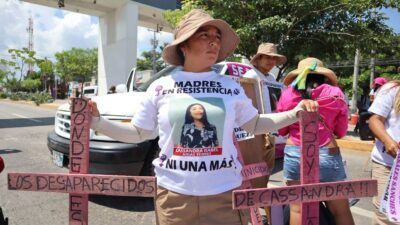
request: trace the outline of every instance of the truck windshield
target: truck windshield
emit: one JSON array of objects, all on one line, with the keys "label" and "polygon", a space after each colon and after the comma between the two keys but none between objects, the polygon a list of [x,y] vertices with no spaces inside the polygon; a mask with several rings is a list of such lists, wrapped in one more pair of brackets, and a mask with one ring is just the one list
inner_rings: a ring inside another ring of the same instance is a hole
[{"label": "truck windshield", "polygon": [[142,92],[146,91],[151,84],[153,82],[159,78],[170,74],[175,68],[178,68],[175,66],[168,66],[157,73],[150,78],[150,79],[143,83],[138,87],[137,86],[137,90]]},{"label": "truck windshield", "polygon": [[[180,69],[176,66],[168,66],[160,71],[154,75],[148,80],[144,83],[143,82],[140,86],[136,87],[138,92],[145,92],[151,84],[153,82],[161,77],[169,75],[173,70],[178,69]],[[212,67],[212,71],[213,69],[216,73],[220,73],[220,72],[224,66],[223,64],[214,64]]]}]

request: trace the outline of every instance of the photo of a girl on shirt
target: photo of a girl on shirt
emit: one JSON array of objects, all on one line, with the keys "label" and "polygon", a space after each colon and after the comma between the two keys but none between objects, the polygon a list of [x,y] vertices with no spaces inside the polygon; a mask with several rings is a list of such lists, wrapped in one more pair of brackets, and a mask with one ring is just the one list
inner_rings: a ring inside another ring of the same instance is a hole
[{"label": "photo of a girl on shirt", "polygon": [[215,125],[209,123],[207,117],[206,111],[203,105],[198,103],[195,103],[188,106],[186,110],[185,118],[185,122],[182,127],[180,143],[181,147],[188,148],[198,148],[215,147],[219,145],[217,135],[217,130]]}]

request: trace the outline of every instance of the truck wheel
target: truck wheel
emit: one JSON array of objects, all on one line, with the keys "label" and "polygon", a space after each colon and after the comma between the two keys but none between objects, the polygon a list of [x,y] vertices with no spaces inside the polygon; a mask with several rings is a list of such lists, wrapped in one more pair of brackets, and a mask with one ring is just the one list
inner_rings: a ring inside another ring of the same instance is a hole
[{"label": "truck wheel", "polygon": [[154,167],[154,166],[152,163],[153,160],[159,155],[160,149],[157,143],[158,143],[158,138],[154,143],[153,147],[152,148],[148,153],[143,164],[143,166],[140,173],[141,176],[155,176]]}]

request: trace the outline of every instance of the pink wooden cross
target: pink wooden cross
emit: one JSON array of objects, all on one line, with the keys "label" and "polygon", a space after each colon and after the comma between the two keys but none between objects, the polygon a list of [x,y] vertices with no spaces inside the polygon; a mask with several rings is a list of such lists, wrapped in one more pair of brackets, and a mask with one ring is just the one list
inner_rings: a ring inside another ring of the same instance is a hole
[{"label": "pink wooden cross", "polygon": [[95,174],[88,174],[89,166],[89,136],[91,116],[88,105],[88,99],[76,98],[72,100],[71,115],[70,144],[69,158],[70,166],[70,174],[40,173],[8,173],[8,190],[15,190],[69,193],[69,225],[88,225],[88,194],[107,195],[130,196],[154,197],[156,192],[156,182],[155,177],[135,176],[93,175]]},{"label": "pink wooden cross", "polygon": [[300,112],[301,142],[301,164],[300,173],[301,185],[288,186],[272,188],[264,188],[245,190],[238,190],[233,192],[233,208],[238,209],[287,204],[296,203],[301,203],[302,225],[319,225],[319,201],[323,201],[361,197],[371,197],[377,195],[377,181],[371,179],[347,181],[319,183],[319,150],[318,127],[318,113]]}]

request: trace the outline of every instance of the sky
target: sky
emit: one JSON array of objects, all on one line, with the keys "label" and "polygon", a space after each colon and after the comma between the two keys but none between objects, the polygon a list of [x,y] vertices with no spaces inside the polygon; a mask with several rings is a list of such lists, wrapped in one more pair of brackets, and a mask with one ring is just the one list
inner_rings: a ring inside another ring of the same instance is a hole
[{"label": "sky", "polygon": [[[7,49],[12,48],[19,48],[27,47],[29,37],[26,29],[28,26],[28,20],[30,16],[33,18],[34,24],[34,49],[39,57],[47,57],[54,60],[54,54],[59,51],[68,50],[73,47],[84,48],[93,48],[97,47],[98,31],[98,18],[91,16],[29,3],[16,0],[0,0],[0,58],[4,58],[8,57]],[[153,33],[142,27],[138,27],[138,47],[137,52],[139,57],[142,51],[148,51],[153,49],[149,39],[153,38]],[[167,43],[171,42],[173,38],[172,34],[164,32],[160,32],[157,36],[160,45],[165,42]]]},{"label": "sky", "polygon": [[[31,16],[34,20],[34,49],[39,57],[47,57],[54,61],[54,53],[65,50],[69,50],[73,47],[84,48],[92,48],[97,47],[98,27],[98,18],[86,15],[24,2],[16,0],[0,0],[0,58],[8,58],[7,48],[22,48],[28,46],[28,34],[26,30],[28,23],[28,18]],[[153,36],[153,32],[149,32],[147,28],[138,27],[138,47],[137,52],[139,57],[142,51],[148,51],[152,49],[150,40]],[[395,30],[395,32],[400,33],[400,13],[393,9],[383,9],[382,11],[387,14],[389,18],[387,24]],[[160,32],[157,36],[160,44],[171,42],[173,38],[172,34],[164,32]]]},{"label": "sky", "polygon": [[396,33],[400,33],[400,13],[396,10],[398,9],[383,9],[382,12],[387,13],[385,14],[389,17],[389,21],[388,19],[387,24],[388,26],[393,28]]}]

